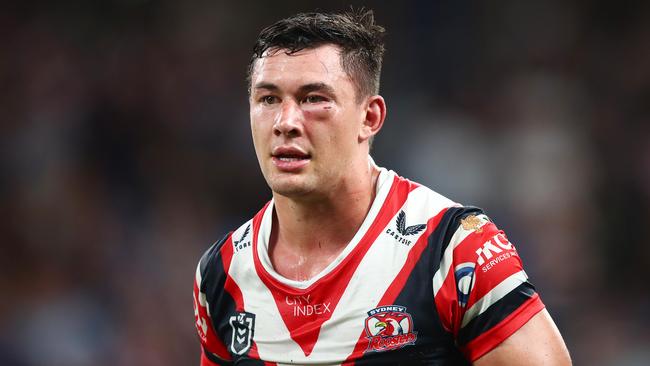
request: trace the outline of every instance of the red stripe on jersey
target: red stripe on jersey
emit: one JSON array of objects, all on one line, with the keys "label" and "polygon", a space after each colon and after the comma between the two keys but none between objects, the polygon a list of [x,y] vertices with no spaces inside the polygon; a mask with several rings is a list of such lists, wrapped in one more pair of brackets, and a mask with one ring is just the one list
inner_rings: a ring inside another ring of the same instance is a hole
[{"label": "red stripe on jersey", "polygon": [[195,323],[201,342],[201,346],[211,353],[213,353],[223,359],[230,360],[230,354],[221,340],[217,335],[212,327],[212,320],[208,314],[206,307],[199,304],[199,288],[195,280],[194,283],[194,306],[196,310],[195,317]]},{"label": "red stripe on jersey", "polygon": [[257,346],[255,342],[253,340],[250,349],[248,353],[248,356],[255,359],[260,359]]},{"label": "red stripe on jersey", "polygon": [[200,360],[200,366],[221,366],[216,363],[213,362],[209,359],[207,357],[204,350],[202,350]]},{"label": "red stripe on jersey", "polygon": [[538,294],[534,294],[531,298],[527,300],[516,310],[505,318],[491,329],[470,342],[465,346],[460,349],[468,359],[473,362],[485,354],[492,350],[518,330],[545,307]]},{"label": "red stripe on jersey", "polygon": [[[311,353],[320,333],[322,324],[330,318],[359,264],[371,246],[389,222],[403,205],[411,191],[418,186],[407,180],[395,177],[384,203],[372,224],[354,249],[329,273],[321,278],[306,289],[293,288],[278,281],[269,274],[263,267],[257,254],[257,239],[262,215],[260,213],[254,222],[253,253],[255,267],[259,277],[272,293],[279,312],[290,333],[291,338],[300,346],[306,357]],[[310,309],[312,314],[296,314],[297,304],[302,305],[304,309]]]},{"label": "red stripe on jersey", "polygon": [[[200,290],[199,285],[195,279],[193,289],[194,294],[195,319],[195,323],[201,342],[203,348],[209,352],[214,354],[223,359],[230,361],[231,357],[227,349],[222,341],[217,335],[213,328],[211,318],[208,314],[207,308],[203,306],[199,303],[199,294]],[[206,357],[207,362],[206,365],[213,365]],[[202,364],[205,357],[202,352]]]},{"label": "red stripe on jersey", "polygon": [[460,263],[469,262],[475,263],[476,259],[475,247],[467,244],[482,240],[483,235],[476,232],[471,232],[454,248],[455,243],[451,242],[448,245],[453,247],[452,261],[441,287],[436,294],[434,299],[441,323],[444,329],[456,335],[460,329],[460,325],[463,315],[459,310],[458,306],[456,281],[454,273],[456,265]]},{"label": "red stripe on jersey", "polygon": [[[427,229],[420,237],[408,254],[406,261],[404,265],[384,294],[381,299],[375,307],[379,307],[385,305],[392,305],[402,290],[412,271],[421,256],[423,251],[428,245],[428,239],[431,233],[435,230],[447,209],[445,208],[427,222]],[[368,339],[365,334],[365,329],[361,334],[353,351],[342,365],[352,364],[353,360],[360,358],[368,347]]]},{"label": "red stripe on jersey", "polygon": [[[473,293],[468,302],[468,308],[472,306],[474,302],[480,299],[497,285],[510,276],[515,273],[524,269],[520,258],[516,250],[513,245],[509,243],[502,231],[498,231],[483,244],[483,243],[477,245],[487,245],[492,248],[499,248],[502,252],[491,253],[491,258],[484,258],[482,264],[477,264],[475,270],[475,282],[477,285],[472,291]],[[474,260],[477,261],[477,255],[474,253]],[[507,245],[511,248],[507,250]]]},{"label": "red stripe on jersey", "polygon": [[442,325],[445,330],[454,334],[457,334],[458,330],[454,324],[459,324],[461,315],[457,311],[457,293],[455,281],[453,273],[454,271],[453,263],[449,269],[442,286],[441,287],[434,298],[435,305]]},{"label": "red stripe on jersey", "polygon": [[244,311],[244,305],[243,296],[241,291],[239,287],[232,278],[229,273],[229,270],[233,255],[233,251],[232,234],[224,244],[221,249],[222,260],[223,262],[224,272],[227,276],[224,284],[224,288],[227,293],[232,297],[235,304],[235,310],[239,312]]},{"label": "red stripe on jersey", "polygon": [[[451,301],[452,314],[450,318],[454,335],[458,333],[465,310],[469,309],[504,280],[514,274],[523,270],[523,266],[514,246],[510,244],[503,231],[498,230],[496,226],[490,222],[483,226],[480,233],[471,233],[454,249],[453,262],[444,284],[445,289],[444,293],[439,292],[435,299],[442,301]],[[473,285],[466,306],[456,311],[457,307],[456,300],[456,279],[454,275],[454,269],[456,265],[468,262],[475,263]]]}]

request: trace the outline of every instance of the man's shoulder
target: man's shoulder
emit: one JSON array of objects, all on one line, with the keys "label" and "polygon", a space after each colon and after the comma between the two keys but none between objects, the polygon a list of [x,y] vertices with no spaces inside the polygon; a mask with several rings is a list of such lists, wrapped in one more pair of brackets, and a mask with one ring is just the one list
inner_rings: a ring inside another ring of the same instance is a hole
[{"label": "man's shoulder", "polygon": [[401,184],[407,184],[411,185],[409,196],[404,209],[407,215],[411,212],[426,211],[431,218],[440,215],[438,223],[444,227],[446,227],[447,235],[454,232],[461,227],[468,230],[479,227],[490,221],[484,212],[482,208],[457,202],[427,186],[404,177],[396,175]]},{"label": "man's shoulder", "polygon": [[455,201],[436,191],[428,186],[399,175],[395,174],[398,184],[409,187],[409,194],[408,201],[410,208],[425,208],[431,210],[438,211],[452,208],[463,207],[463,205]]},{"label": "man's shoulder", "polygon": [[211,267],[211,263],[214,263],[215,261],[220,255],[221,250],[232,234],[232,232],[228,232],[210,246],[202,255],[199,261],[197,268],[197,279],[199,275],[200,276],[205,279],[206,274]]},{"label": "man's shoulder", "polygon": [[235,250],[245,242],[250,242],[252,237],[252,225],[253,219],[250,219],[242,224],[234,230],[229,231],[218,240],[213,243],[209,247],[200,258],[197,271],[205,275],[208,269],[214,268],[215,261],[221,262],[224,255],[229,256],[229,252]]}]

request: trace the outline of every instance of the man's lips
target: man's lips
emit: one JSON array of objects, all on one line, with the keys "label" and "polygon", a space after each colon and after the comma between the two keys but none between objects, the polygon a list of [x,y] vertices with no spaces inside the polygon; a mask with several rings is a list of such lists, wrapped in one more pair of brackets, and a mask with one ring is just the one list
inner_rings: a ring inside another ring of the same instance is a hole
[{"label": "man's lips", "polygon": [[272,159],[273,163],[279,170],[287,172],[294,172],[300,169],[309,163],[311,156],[300,149],[293,147],[278,147],[272,150]]}]

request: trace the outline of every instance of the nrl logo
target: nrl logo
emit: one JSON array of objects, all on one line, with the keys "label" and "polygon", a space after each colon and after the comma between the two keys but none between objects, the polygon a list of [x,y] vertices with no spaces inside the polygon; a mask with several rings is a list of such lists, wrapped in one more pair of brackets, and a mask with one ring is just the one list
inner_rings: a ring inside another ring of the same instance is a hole
[{"label": "nrl logo", "polygon": [[254,331],[255,314],[246,312],[240,312],[230,317],[229,322],[232,328],[231,351],[238,355],[242,355],[250,349]]}]

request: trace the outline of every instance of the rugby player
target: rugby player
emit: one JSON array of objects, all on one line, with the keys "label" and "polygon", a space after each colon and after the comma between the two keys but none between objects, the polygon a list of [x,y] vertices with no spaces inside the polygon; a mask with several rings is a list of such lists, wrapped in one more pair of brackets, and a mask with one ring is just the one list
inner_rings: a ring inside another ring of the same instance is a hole
[{"label": "rugby player", "polygon": [[253,217],[212,245],[198,262],[194,287],[195,324],[201,341],[201,365],[357,364],[362,365],[569,365],[571,361],[561,335],[523,269],[522,262],[513,244],[480,209],[457,203],[390,170],[377,166],[369,155],[372,138],[381,130],[386,114],[386,102],[379,94],[384,29],[375,23],[371,11],[336,14],[318,13],[298,14],[267,27],[259,34],[249,68],[250,121],[255,150],[264,177],[272,191],[272,199]]}]

